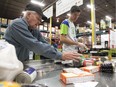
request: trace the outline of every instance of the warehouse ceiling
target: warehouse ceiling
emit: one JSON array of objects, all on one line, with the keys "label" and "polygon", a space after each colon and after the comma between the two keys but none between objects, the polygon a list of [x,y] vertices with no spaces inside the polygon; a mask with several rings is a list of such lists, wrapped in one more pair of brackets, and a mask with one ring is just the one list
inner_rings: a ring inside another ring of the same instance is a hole
[{"label": "warehouse ceiling", "polygon": [[[27,4],[31,1],[29,0],[0,0],[0,17],[9,19],[13,19],[19,17],[24,9],[26,5]],[[105,18],[106,15],[108,15],[112,17],[112,21],[115,22],[116,22],[116,1],[114,0],[95,0],[96,16],[96,20],[98,24],[100,20],[100,19]],[[82,26],[86,25],[86,23],[89,19],[90,21],[91,16],[90,18],[90,11],[89,7],[88,9],[86,5],[90,3],[90,0],[83,0],[84,2],[84,4],[80,6],[81,11],[82,9],[81,14],[79,18],[76,23],[80,24]],[[53,25],[54,26],[59,26],[62,20],[64,20],[66,17],[67,19],[67,17],[66,13],[56,18],[55,15],[55,2],[58,0],[37,0],[46,4],[44,5],[46,6],[42,7],[43,10],[47,9],[50,5],[53,5],[54,7]],[[57,21],[57,18],[59,18],[59,22],[55,22]]]}]

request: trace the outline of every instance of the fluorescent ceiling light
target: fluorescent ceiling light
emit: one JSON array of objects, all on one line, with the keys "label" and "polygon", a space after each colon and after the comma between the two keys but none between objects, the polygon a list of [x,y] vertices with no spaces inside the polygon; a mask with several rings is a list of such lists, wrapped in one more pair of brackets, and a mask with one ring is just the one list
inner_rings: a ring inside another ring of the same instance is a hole
[{"label": "fluorescent ceiling light", "polygon": [[37,1],[31,0],[31,3],[37,4],[41,6],[45,6],[46,5],[42,3]]},{"label": "fluorescent ceiling light", "polygon": [[89,4],[86,6],[89,8],[91,8],[91,5]]},{"label": "fluorescent ceiling light", "polygon": [[87,7],[91,9],[92,7],[96,10],[92,4],[92,6],[89,4],[87,4]]},{"label": "fluorescent ceiling light", "polygon": [[105,18],[112,19],[110,16],[105,16],[107,17]]},{"label": "fluorescent ceiling light", "polygon": [[27,12],[23,11],[21,12],[24,14]]},{"label": "fluorescent ceiling light", "polygon": [[105,6],[108,7],[107,3]]},{"label": "fluorescent ceiling light", "polygon": [[67,16],[71,16],[71,14],[69,13],[67,13]]},{"label": "fluorescent ceiling light", "polygon": [[88,24],[91,24],[91,21],[87,21]]}]

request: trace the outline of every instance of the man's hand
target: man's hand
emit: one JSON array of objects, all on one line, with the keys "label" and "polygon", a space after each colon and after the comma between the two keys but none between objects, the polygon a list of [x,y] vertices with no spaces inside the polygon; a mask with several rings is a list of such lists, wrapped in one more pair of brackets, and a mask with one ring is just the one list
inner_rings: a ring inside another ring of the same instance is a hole
[{"label": "man's hand", "polygon": [[63,60],[76,60],[74,59],[80,60],[80,56],[81,56],[83,55],[76,52],[71,52],[73,51],[69,52],[63,52],[62,57]]}]

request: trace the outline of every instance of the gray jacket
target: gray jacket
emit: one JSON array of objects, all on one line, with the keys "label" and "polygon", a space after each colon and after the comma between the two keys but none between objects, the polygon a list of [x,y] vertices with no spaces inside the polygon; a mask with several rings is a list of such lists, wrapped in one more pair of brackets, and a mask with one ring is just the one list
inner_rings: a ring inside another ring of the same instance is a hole
[{"label": "gray jacket", "polygon": [[23,18],[18,18],[14,20],[13,20],[11,24],[10,23],[5,33],[5,37],[4,37],[6,41],[10,42],[9,43],[14,45],[16,49],[16,53],[19,60],[23,62],[24,61],[28,60],[29,58],[29,51],[33,51],[35,53],[43,56],[49,58],[53,58],[58,59],[62,57],[62,56],[61,52],[58,51],[53,47],[44,40],[46,39],[43,39],[39,31],[40,30],[34,29],[29,29],[29,27],[27,21]]}]

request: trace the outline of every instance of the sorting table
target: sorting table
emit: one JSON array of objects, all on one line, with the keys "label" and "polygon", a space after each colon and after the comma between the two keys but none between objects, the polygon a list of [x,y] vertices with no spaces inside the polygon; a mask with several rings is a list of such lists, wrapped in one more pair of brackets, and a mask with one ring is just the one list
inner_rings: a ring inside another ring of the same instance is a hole
[{"label": "sorting table", "polygon": [[[37,84],[43,84],[47,86],[45,87],[74,87],[74,85],[73,84],[67,85],[63,83],[60,79],[60,75],[62,67],[60,65],[59,67],[61,67],[54,70],[50,72],[44,73],[44,75],[40,77],[41,76],[37,76],[36,80],[33,82]],[[95,81],[99,82],[97,86],[95,87],[116,87],[116,73],[106,73],[98,72],[96,73],[95,74]],[[58,64],[57,66],[58,68]]]}]

